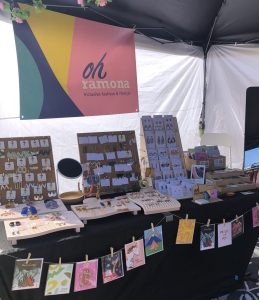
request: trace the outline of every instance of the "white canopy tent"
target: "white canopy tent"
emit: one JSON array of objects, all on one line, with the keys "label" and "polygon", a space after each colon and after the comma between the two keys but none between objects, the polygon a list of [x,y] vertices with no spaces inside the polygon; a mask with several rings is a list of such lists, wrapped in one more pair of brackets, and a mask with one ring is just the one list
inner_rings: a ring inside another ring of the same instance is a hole
[{"label": "white canopy tent", "polygon": [[[0,137],[50,135],[52,139],[54,158],[56,163],[62,158],[66,157],[79,158],[76,133],[81,132],[124,130],[135,130],[139,142],[140,134],[140,119],[141,115],[160,114],[172,114],[177,117],[184,150],[200,144],[199,129],[199,121],[203,98],[204,58],[202,48],[181,43],[162,45],[145,37],[136,35],[136,56],[140,113],[107,116],[36,120],[27,121],[19,119],[19,89],[17,59],[12,24],[7,18],[0,20],[0,35],[2,39],[0,50],[1,63],[0,76],[1,87],[0,92],[0,126],[1,130]],[[208,51],[207,68],[206,132],[228,132],[233,138],[232,161],[234,167],[242,167],[243,155],[243,150],[245,107],[245,95],[247,87],[259,85],[259,45],[223,46],[215,45]]]}]

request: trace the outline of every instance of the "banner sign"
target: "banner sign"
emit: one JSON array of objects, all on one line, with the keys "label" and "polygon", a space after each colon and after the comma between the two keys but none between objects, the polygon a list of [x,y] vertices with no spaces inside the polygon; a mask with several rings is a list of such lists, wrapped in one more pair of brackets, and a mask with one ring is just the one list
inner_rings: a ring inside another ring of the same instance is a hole
[{"label": "banner sign", "polygon": [[138,102],[135,53],[134,30],[107,25],[46,10],[40,14],[36,14],[33,7],[21,4],[22,8],[30,11],[30,18],[22,24],[13,23],[16,43],[19,70],[21,119],[55,118],[64,117],[89,116],[138,112]]}]

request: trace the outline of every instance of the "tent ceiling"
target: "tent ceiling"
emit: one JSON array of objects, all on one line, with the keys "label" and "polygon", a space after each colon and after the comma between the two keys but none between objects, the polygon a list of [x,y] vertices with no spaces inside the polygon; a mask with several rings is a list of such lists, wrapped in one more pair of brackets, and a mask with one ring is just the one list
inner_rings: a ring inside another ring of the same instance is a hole
[{"label": "tent ceiling", "polygon": [[[192,44],[202,46],[207,50],[211,44],[248,43],[250,42],[259,43],[259,0],[159,0],[114,0],[105,7],[90,6],[89,8],[84,9],[77,5],[77,0],[43,0],[44,4],[48,4],[48,9],[59,12],[108,24],[129,27],[135,27],[137,33],[141,33],[150,37],[158,38],[167,40],[171,42],[177,42],[181,41]],[[20,0],[19,2],[31,4],[33,0]]]}]

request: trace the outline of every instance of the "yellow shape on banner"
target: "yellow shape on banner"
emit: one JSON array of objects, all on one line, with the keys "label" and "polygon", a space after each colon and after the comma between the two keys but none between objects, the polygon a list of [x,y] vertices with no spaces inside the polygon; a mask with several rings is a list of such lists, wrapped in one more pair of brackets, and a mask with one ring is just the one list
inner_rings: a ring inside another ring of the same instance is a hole
[{"label": "yellow shape on banner", "polygon": [[61,85],[64,90],[68,93],[67,86],[67,81],[69,69],[70,60],[70,56],[71,52],[75,18],[64,14],[53,12],[48,10],[44,10],[40,13],[35,13],[35,9],[31,6],[23,4],[19,4],[21,8],[30,11],[30,16],[27,21],[35,37],[47,60],[57,79]]},{"label": "yellow shape on banner", "polygon": [[176,244],[192,244],[194,231],[195,227],[196,220],[194,219],[181,219],[179,222],[178,232],[177,233]]}]

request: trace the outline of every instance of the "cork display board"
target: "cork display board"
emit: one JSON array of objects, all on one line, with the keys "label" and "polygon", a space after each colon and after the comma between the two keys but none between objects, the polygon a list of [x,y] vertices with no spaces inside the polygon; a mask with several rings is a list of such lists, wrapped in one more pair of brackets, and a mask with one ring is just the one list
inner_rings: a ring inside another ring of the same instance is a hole
[{"label": "cork display board", "polygon": [[88,192],[90,185],[93,189],[94,194],[98,189],[101,195],[139,190],[140,170],[138,154],[135,133],[134,131],[118,131],[114,132],[82,133],[77,134],[81,162],[83,167],[83,183],[84,191]]},{"label": "cork display board", "polygon": [[55,173],[50,136],[1,138],[0,139],[0,201],[2,205],[7,205],[13,202],[20,203],[27,201],[35,201],[47,199],[52,199],[57,197]]}]

